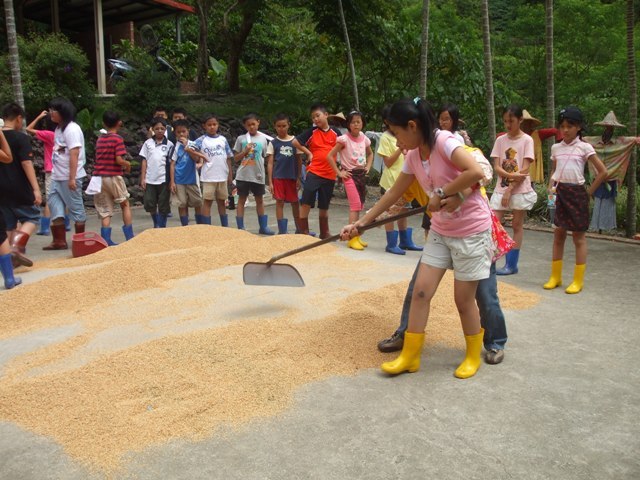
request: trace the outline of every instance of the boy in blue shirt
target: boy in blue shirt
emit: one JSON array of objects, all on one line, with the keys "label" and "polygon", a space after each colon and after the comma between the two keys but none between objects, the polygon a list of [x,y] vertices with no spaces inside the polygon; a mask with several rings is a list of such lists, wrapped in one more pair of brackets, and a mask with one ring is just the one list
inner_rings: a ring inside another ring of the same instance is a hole
[{"label": "boy in blue shirt", "polygon": [[184,227],[189,224],[188,207],[194,208],[195,212],[196,223],[201,225],[205,223],[201,213],[201,209],[203,204],[203,200],[198,183],[196,168],[201,167],[203,163],[201,154],[195,151],[189,141],[189,125],[186,120],[180,119],[174,122],[173,126],[173,130],[175,134],[176,144],[171,160],[170,173],[170,189],[177,197],[179,202],[178,207],[181,223]]},{"label": "boy in blue shirt", "polygon": [[276,201],[276,214],[279,234],[287,234],[288,219],[284,218],[284,203],[288,201],[291,205],[297,233],[299,232],[299,206],[298,191],[301,185],[302,157],[301,152],[293,146],[294,136],[289,135],[290,119],[287,114],[281,113],[275,117],[274,126],[278,136],[269,143],[267,150],[267,158],[268,180],[269,189]]}]

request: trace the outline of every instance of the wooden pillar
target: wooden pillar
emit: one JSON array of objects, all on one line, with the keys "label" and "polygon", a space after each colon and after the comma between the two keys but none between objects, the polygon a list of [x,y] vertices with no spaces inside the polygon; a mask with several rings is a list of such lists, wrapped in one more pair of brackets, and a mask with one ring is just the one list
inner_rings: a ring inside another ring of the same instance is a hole
[{"label": "wooden pillar", "polygon": [[61,29],[60,30],[59,0],[51,0],[50,5],[51,3],[51,17],[52,33],[60,33]]},{"label": "wooden pillar", "polygon": [[181,15],[177,14],[175,18],[176,38],[177,43],[181,43]]},{"label": "wooden pillar", "polygon": [[95,39],[97,78],[97,87],[98,93],[103,95],[106,94],[106,77],[105,60],[104,35],[102,9],[102,0],[94,0],[94,29]]}]

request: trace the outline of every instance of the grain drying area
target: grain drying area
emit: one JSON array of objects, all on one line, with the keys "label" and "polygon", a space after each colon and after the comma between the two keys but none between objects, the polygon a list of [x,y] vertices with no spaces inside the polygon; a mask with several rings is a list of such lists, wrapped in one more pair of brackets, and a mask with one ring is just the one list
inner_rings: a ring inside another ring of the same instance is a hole
[{"label": "grain drying area", "polygon": [[[304,289],[243,285],[242,266],[246,261],[265,261],[275,254],[316,241],[310,237],[295,235],[260,237],[244,231],[204,226],[147,230],[127,243],[84,257],[39,262],[42,279],[2,294],[0,341],[5,347],[29,340],[21,353],[0,356],[0,420],[54,441],[72,460],[88,470],[108,474],[119,471],[131,456],[175,439],[197,442],[240,428],[250,432],[255,421],[274,418],[296,407],[296,395],[301,387],[337,376],[353,377],[393,357],[377,352],[375,342],[394,330],[414,263],[395,264],[391,255],[356,257],[341,244],[321,246],[286,260],[298,268],[307,285]],[[453,278],[447,274],[435,299],[425,349],[463,350],[463,338],[453,300]],[[540,298],[510,285],[500,285],[503,308],[514,311],[534,307]]]}]

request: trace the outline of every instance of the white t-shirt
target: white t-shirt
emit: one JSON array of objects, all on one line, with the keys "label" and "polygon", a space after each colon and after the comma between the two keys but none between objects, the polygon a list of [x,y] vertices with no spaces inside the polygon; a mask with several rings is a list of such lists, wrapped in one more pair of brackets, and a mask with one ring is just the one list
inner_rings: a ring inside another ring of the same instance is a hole
[{"label": "white t-shirt", "polygon": [[82,178],[86,176],[86,172],[84,166],[86,162],[85,153],[85,146],[83,133],[79,125],[74,122],[70,122],[63,131],[60,127],[56,128],[54,134],[54,144],[52,156],[53,169],[52,172],[52,180],[61,181],[69,180],[69,173],[70,150],[76,148],[80,147],[78,158],[77,169],[75,178]]},{"label": "white t-shirt", "polygon": [[204,135],[195,140],[195,149],[199,151],[206,156],[207,160],[203,164],[200,175],[201,182],[218,182],[227,181],[229,177],[229,168],[227,160],[229,157],[233,157],[233,153],[225,137],[221,135],[212,136]]},{"label": "white t-shirt", "polygon": [[165,137],[161,143],[157,143],[154,137],[146,140],[141,149],[139,155],[146,159],[147,166],[146,171],[145,180],[147,184],[156,185],[161,185],[167,181],[167,162],[171,160],[167,158],[174,144]]},{"label": "white t-shirt", "polygon": [[570,144],[566,144],[564,140],[562,142],[552,145],[551,154],[552,160],[556,162],[556,167],[552,179],[555,182],[575,184],[581,185],[585,183],[584,170],[589,157],[596,154],[592,145],[583,141],[576,137]]}]

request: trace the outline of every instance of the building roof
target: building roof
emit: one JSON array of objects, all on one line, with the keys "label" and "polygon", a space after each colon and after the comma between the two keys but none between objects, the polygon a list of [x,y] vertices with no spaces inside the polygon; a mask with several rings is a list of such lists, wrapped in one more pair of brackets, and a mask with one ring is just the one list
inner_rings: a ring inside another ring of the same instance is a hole
[{"label": "building roof", "polygon": [[[136,1],[118,0],[103,0],[103,25],[109,26],[131,21],[138,23],[149,22],[180,13],[195,13],[195,8],[189,5],[172,0],[140,0]],[[58,0],[59,4],[60,29],[80,32],[93,29],[94,23],[93,0]],[[25,0],[23,8],[24,18],[47,24],[52,24],[51,11],[51,0]]]}]

